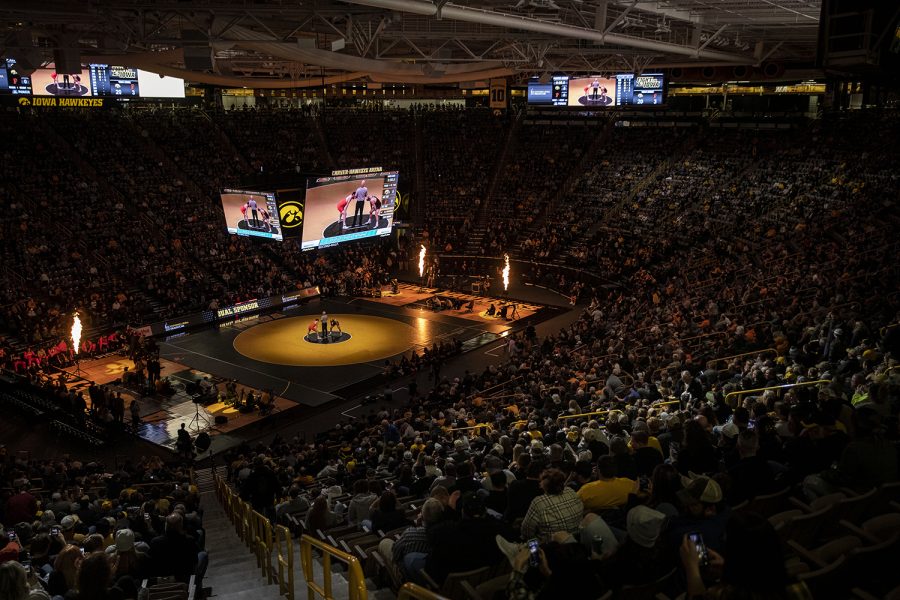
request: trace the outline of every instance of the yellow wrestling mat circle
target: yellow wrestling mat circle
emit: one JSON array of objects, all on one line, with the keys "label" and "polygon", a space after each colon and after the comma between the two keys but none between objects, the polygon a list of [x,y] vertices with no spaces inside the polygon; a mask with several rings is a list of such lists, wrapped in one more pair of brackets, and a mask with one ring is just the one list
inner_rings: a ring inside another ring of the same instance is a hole
[{"label": "yellow wrestling mat circle", "polygon": [[351,334],[350,339],[339,343],[311,343],[305,340],[309,325],[317,315],[310,315],[281,319],[261,324],[239,334],[233,343],[235,350],[246,357],[263,362],[293,366],[339,366],[369,362],[386,358],[405,352],[417,342],[418,332],[411,326],[396,320],[373,316],[342,314],[329,314],[329,319],[334,318],[340,322],[342,331]]}]

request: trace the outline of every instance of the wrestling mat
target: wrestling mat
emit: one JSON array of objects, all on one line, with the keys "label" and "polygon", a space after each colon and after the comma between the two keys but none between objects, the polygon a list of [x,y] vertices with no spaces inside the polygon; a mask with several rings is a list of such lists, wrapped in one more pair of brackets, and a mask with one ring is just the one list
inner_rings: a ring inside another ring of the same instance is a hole
[{"label": "wrestling mat", "polygon": [[350,335],[339,343],[312,343],[306,339],[310,324],[317,315],[311,315],[280,319],[255,326],[239,334],[234,340],[233,345],[236,351],[249,358],[266,363],[295,366],[340,366],[381,360],[404,352],[417,343],[419,335],[415,328],[396,320],[372,316],[344,314],[329,314],[329,319],[334,318],[339,321],[343,332]]},{"label": "wrestling mat", "polygon": [[387,228],[389,224],[388,219],[380,216],[377,228],[368,215],[364,215],[366,221],[356,226],[352,225],[353,221],[352,210],[347,219],[347,229],[342,229],[342,221],[338,220],[327,226],[323,232],[323,238],[344,235],[377,229]]}]

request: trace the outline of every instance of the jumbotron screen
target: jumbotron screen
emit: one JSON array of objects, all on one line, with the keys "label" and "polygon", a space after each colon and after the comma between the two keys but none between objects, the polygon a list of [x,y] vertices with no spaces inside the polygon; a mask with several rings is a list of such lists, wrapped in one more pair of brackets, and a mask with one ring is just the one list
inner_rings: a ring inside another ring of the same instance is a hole
[{"label": "jumbotron screen", "polygon": [[[57,72],[53,63],[49,63],[46,67],[36,69],[26,81],[22,78],[23,83],[28,85],[27,91],[13,93],[26,93],[38,96],[77,97],[161,98],[185,98],[184,79],[162,76],[133,67],[99,64],[82,65],[82,74],[65,74]],[[10,71],[9,59],[5,70]]]},{"label": "jumbotron screen", "polygon": [[398,171],[382,171],[371,173],[353,174],[309,179],[307,183],[301,249],[305,250],[336,245],[342,243],[372,237],[389,235],[392,229],[398,180]]},{"label": "jumbotron screen", "polygon": [[661,105],[665,103],[665,81],[663,73],[646,73],[639,75],[632,73],[622,73],[609,76],[594,76],[571,78],[564,75],[554,75],[550,83],[543,84],[537,81],[528,82],[528,104],[589,108],[620,107],[631,107]]},{"label": "jumbotron screen", "polygon": [[267,238],[282,241],[283,236],[275,194],[271,192],[261,192],[241,190],[226,189],[220,195],[228,232],[237,235]]}]

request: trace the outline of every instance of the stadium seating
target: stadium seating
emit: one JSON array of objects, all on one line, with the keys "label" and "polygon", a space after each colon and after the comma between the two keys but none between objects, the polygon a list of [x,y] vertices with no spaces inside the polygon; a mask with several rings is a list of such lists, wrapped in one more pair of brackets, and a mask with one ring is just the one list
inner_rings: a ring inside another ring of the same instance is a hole
[{"label": "stadium seating", "polygon": [[[0,216],[4,246],[19,262],[3,272],[1,366],[30,375],[72,359],[68,352],[55,353],[73,309],[82,309],[93,334],[314,283],[327,294],[357,294],[390,278],[424,240],[439,252],[521,257],[600,274],[612,283],[603,289],[549,270],[542,275],[578,305],[568,325],[540,340],[515,331],[505,359],[459,379],[438,381],[400,406],[342,423],[311,444],[295,439],[233,451],[216,490],[226,513],[270,584],[286,550],[275,550],[278,526],[300,539],[302,562],[326,570],[325,555],[347,563],[349,583],[399,585],[417,577],[382,548],[403,541],[406,529],[379,530],[347,518],[354,501],[377,511],[394,500],[406,519],[424,514],[422,501],[434,495],[451,524],[470,518],[465,503],[498,501],[499,472],[511,482],[500,520],[512,545],[522,538],[521,519],[508,502],[524,481],[534,497],[544,467],[561,468],[572,491],[601,478],[599,459],[635,485],[625,501],[594,513],[625,532],[616,549],[596,557],[541,538],[542,547],[555,569],[582,558],[599,580],[597,593],[629,598],[681,593],[681,574],[691,566],[678,525],[702,527],[712,549],[729,560],[724,530],[758,519],[767,536],[755,550],[784,559],[786,573],[821,598],[831,593],[887,595],[895,585],[884,574],[897,556],[898,273],[896,232],[900,166],[896,154],[879,151],[895,142],[900,121],[889,115],[863,113],[778,129],[716,127],[716,123],[628,128],[609,123],[499,122],[488,111],[373,111],[332,109],[321,115],[295,111],[242,111],[207,114],[196,110],[94,115],[67,112],[0,115],[0,134],[17,145],[3,156],[24,185],[0,184],[13,209]],[[398,247],[370,244],[303,254],[292,241],[276,245],[229,237],[221,226],[216,193],[254,173],[298,173],[337,165],[398,167],[421,193],[423,223]],[[35,387],[0,394],[2,405],[93,445],[105,440],[57,391]],[[490,563],[451,572],[431,585],[455,598],[500,574],[511,587],[530,585],[491,567],[509,564],[498,546]],[[704,501],[717,519],[698,524],[686,489],[695,476],[707,476],[720,490]],[[650,549],[659,574],[634,578],[607,567],[629,553],[642,560]],[[625,516],[642,504],[671,518],[650,539]],[[265,476],[276,488],[274,503],[259,504],[246,480]],[[398,378],[451,356],[450,350],[392,367]],[[276,506],[289,501],[298,489],[307,507],[286,512],[272,528]],[[15,487],[21,465],[4,461],[4,484]],[[348,494],[358,480],[368,480],[380,494]],[[759,477],[760,486],[741,491],[741,477]],[[36,476],[52,465],[30,464],[26,470]],[[659,466],[640,471],[647,456]]]}]

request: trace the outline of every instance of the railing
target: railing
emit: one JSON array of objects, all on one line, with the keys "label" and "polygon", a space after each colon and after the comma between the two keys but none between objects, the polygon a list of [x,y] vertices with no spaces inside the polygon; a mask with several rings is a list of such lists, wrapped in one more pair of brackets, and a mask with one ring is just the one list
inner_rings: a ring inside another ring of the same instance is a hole
[{"label": "railing", "polygon": [[745,395],[772,390],[781,390],[814,385],[827,384],[831,383],[831,380],[816,380],[814,381],[810,381],[776,386],[772,386],[747,390],[739,390],[731,392],[725,395],[724,400],[727,404],[732,397],[739,397]]},{"label": "railing", "polygon": [[473,426],[450,428],[446,431],[449,433],[474,430],[479,433],[482,429],[486,429],[489,431],[493,430],[493,425],[489,423],[481,423]]},{"label": "railing", "polygon": [[447,600],[447,598],[436,593],[428,589],[413,583],[407,581],[400,589],[397,596],[397,600]]},{"label": "railing", "polygon": [[502,388],[516,381],[524,378],[524,375],[520,375],[509,380],[484,389],[484,390],[470,394],[467,399],[471,400],[472,399],[478,397],[490,397],[491,393],[499,388]]},{"label": "railing", "polygon": [[294,557],[292,536],[290,531],[286,526],[279,525],[275,527],[275,539],[277,570],[277,577],[280,594],[290,600],[294,600],[295,596],[294,571]]},{"label": "railing", "polygon": [[[301,538],[300,547],[302,569],[303,569],[309,600],[314,600],[317,594],[325,600],[333,600],[332,585],[333,576],[331,566],[332,557],[347,564],[348,570],[349,592],[348,600],[367,600],[367,591],[363,571],[358,558],[351,554],[342,551],[305,533]],[[323,585],[318,584],[313,578],[313,547],[322,552],[322,559]]]},{"label": "railing", "polygon": [[679,345],[683,345],[689,342],[697,342],[704,339],[714,337],[718,337],[725,336],[727,332],[718,331],[716,332],[708,333],[682,339],[676,341]]},{"label": "railing", "polygon": [[654,408],[662,406],[681,405],[681,401],[676,399],[677,400],[672,400],[661,402],[651,405],[651,408]]},{"label": "railing", "polygon": [[747,352],[731,356],[718,358],[707,361],[707,368],[711,368],[711,365],[721,362],[729,362],[734,359],[741,358],[748,356],[757,355],[770,352],[777,355],[777,352],[775,348],[766,348],[766,349]]},{"label": "railing", "polygon": [[573,415],[562,415],[557,417],[557,421],[561,421],[565,420],[595,416],[606,415],[611,411],[607,410],[601,410],[603,411],[598,411]]},{"label": "railing", "polygon": [[[253,510],[249,503],[241,499],[228,485],[224,478],[215,473],[214,478],[215,492],[229,520],[233,523],[236,533],[256,557],[258,566],[269,584],[276,582],[271,557],[274,544],[273,528],[269,519],[260,513]],[[287,584],[282,573],[282,550],[279,546],[279,571],[278,582],[283,594]],[[288,597],[293,599],[293,576],[289,575],[290,587]],[[293,549],[289,548],[287,562],[293,566]],[[289,533],[287,540],[291,541]]]},{"label": "railing", "polygon": [[251,509],[248,516],[252,534],[252,547],[257,559],[257,565],[261,570],[264,577],[266,577],[268,585],[274,583],[274,576],[271,558],[273,546],[273,532],[271,523],[268,518],[256,511]]}]

